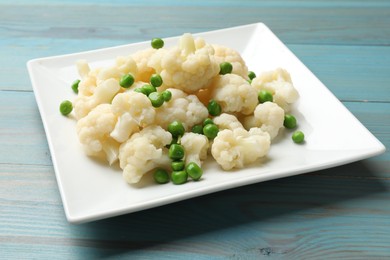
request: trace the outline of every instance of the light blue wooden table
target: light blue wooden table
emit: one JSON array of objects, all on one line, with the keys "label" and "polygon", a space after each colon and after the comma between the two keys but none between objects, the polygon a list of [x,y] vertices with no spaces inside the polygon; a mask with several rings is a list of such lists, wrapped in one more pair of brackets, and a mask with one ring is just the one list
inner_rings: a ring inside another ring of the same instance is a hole
[{"label": "light blue wooden table", "polygon": [[390,259],[390,151],[376,157],[339,167],[233,189],[127,215],[81,225],[72,225],[66,221],[41,120],[26,68],[26,61],[35,58],[76,52],[148,40],[156,36],[167,37],[189,32],[193,33],[258,22],[266,23],[281,39],[386,147],[390,147],[390,1],[298,1],[214,0],[186,1],[177,0],[163,1],[88,0],[80,1],[39,0],[33,1],[22,0],[0,2],[0,222],[0,259],[85,259],[108,258],[143,259],[248,259],[271,258],[302,259]]}]

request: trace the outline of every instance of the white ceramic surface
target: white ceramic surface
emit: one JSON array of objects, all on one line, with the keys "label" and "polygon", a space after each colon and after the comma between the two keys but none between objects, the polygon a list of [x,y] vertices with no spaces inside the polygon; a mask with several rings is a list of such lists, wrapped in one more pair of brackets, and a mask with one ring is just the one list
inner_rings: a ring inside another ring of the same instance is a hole
[{"label": "white ceramic surface", "polygon": [[[142,210],[222,190],[249,184],[303,173],[336,166],[367,158],[384,152],[385,148],[296,57],[264,24],[259,23],[198,34],[194,36],[202,36],[207,42],[225,45],[235,49],[241,53],[249,68],[257,73],[281,67],[289,71],[295,86],[300,94],[300,98],[293,108],[292,113],[296,115],[300,129],[305,133],[306,141],[300,145],[295,144],[290,140],[291,131],[284,130],[275,141],[267,158],[262,162],[243,169],[225,173],[211,160],[204,164],[204,176],[200,182],[189,182],[183,185],[166,184],[162,185],[153,184],[150,178],[145,178],[139,185],[133,186],[127,184],[123,179],[119,168],[110,167],[88,157],[84,153],[76,135],[75,121],[60,114],[58,108],[61,101],[65,99],[73,100],[75,96],[69,86],[78,76],[75,65],[77,59],[86,59],[92,67],[112,64],[117,56],[130,54],[150,46],[150,42],[145,42],[73,54],[30,60],[27,65],[44,126],[65,211],[68,221],[72,223],[81,223]],[[174,45],[179,37],[165,39],[166,46]]]}]

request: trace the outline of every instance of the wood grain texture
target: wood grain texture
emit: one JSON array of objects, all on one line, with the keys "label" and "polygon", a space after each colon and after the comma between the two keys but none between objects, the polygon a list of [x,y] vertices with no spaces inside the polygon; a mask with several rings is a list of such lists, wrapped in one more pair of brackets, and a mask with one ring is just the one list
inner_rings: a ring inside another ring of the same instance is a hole
[{"label": "wood grain texture", "polygon": [[390,152],[359,162],[293,177],[245,186],[131,214],[81,225],[70,225],[66,221],[45,135],[25,65],[26,61],[33,58],[70,53],[146,40],[156,36],[165,37],[178,35],[184,32],[198,32],[257,22],[265,22],[307,66],[386,147],[390,145],[390,1],[298,1],[218,0],[184,1],[68,0],[34,0],[0,1],[0,168],[0,259],[88,259],[105,258],[146,259],[260,259],[264,258],[307,259],[390,259]]},{"label": "wood grain texture", "polygon": [[[312,52],[320,52],[322,45],[389,45],[390,25],[389,3],[385,1],[373,2],[369,4],[359,1],[332,2],[326,1],[271,1],[215,1],[156,1],[158,8],[153,8],[153,13],[139,1],[117,1],[113,4],[103,1],[74,1],[69,2],[55,1],[33,1],[19,1],[15,4],[3,4],[0,13],[2,24],[0,28],[0,53],[3,57],[0,61],[2,69],[0,76],[7,78],[8,86],[4,81],[0,83],[0,89],[31,90],[24,66],[27,60],[40,57],[63,54],[147,40],[157,36],[164,37],[180,35],[185,32],[199,32],[264,21],[286,44],[318,44]],[[389,54],[387,50],[382,64],[389,64]],[[13,76],[18,77],[18,81],[8,79]],[[154,21],[158,18],[158,24]],[[360,57],[353,55],[348,57]],[[324,63],[320,59],[318,63]]]},{"label": "wood grain texture", "polygon": [[[8,178],[12,176],[14,187],[10,190],[2,186],[1,190],[9,196],[2,195],[1,206],[2,207],[0,244],[8,250],[13,250],[19,246],[35,249],[29,252],[30,256],[40,256],[42,247],[47,256],[57,250],[65,256],[76,257],[86,253],[93,258],[119,253],[128,256],[154,256],[177,257],[194,256],[223,257],[246,256],[251,258],[263,255],[286,256],[300,258],[319,258],[324,254],[340,257],[351,255],[365,257],[386,255],[388,232],[386,225],[390,219],[389,207],[383,207],[389,199],[390,180],[375,178],[374,173],[362,161],[352,165],[337,167],[339,174],[350,171],[350,167],[361,168],[365,177],[359,178],[338,177],[334,179],[327,174],[333,170],[320,171],[316,173],[251,185],[217,193],[149,210],[78,226],[72,226],[65,223],[60,201],[56,188],[50,188],[55,181],[51,167],[32,166],[23,170],[10,166],[6,168]],[[36,187],[41,181],[40,190]]]},{"label": "wood grain texture", "polygon": [[342,101],[381,102],[390,102],[390,79],[388,75],[390,71],[390,48],[387,46],[371,46],[309,45],[297,45],[293,44],[288,46],[303,63]]}]

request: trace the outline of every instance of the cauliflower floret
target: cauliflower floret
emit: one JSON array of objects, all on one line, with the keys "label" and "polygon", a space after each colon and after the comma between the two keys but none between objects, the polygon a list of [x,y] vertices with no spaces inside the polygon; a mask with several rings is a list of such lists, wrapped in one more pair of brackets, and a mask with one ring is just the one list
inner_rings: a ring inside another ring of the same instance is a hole
[{"label": "cauliflower floret", "polygon": [[132,134],[139,131],[140,129],[139,125],[129,113],[125,113],[120,116],[119,117],[114,129],[113,130],[110,134],[110,136],[118,142],[122,143],[128,139]]},{"label": "cauliflower floret", "polygon": [[119,117],[116,125],[114,130],[111,134],[111,138],[112,137],[119,142],[123,142],[127,140],[132,133],[138,132],[140,127],[144,127],[153,123],[155,118],[155,110],[147,96],[141,93],[136,92],[132,91],[128,91],[128,92],[117,94],[112,101],[112,109],[115,114]]},{"label": "cauliflower floret", "polygon": [[247,165],[254,162],[268,153],[270,146],[270,135],[258,128],[253,128],[248,131],[243,128],[237,128],[233,130],[227,129],[220,131],[214,140],[211,149],[212,155],[219,165],[225,170],[229,170],[235,168],[242,168]]},{"label": "cauliflower floret", "polygon": [[268,132],[270,134],[271,140],[277,136],[279,129],[283,127],[284,117],[284,110],[279,106],[275,103],[271,102],[264,102],[266,103],[259,104],[256,108],[253,115],[245,118],[243,123],[246,129],[249,129],[253,127],[260,127],[264,131]]},{"label": "cauliflower floret", "polygon": [[124,74],[131,74],[135,77],[136,77],[138,70],[137,64],[136,63],[131,55],[127,56],[120,56],[116,58],[116,66],[121,73]]},{"label": "cauliflower floret", "polygon": [[113,66],[101,68],[98,72],[96,77],[96,81],[97,85],[102,84],[100,83],[104,82],[109,79],[115,79],[118,83],[119,81],[119,79],[123,74],[117,67],[113,65]]},{"label": "cauliflower floret", "polygon": [[157,167],[169,167],[171,161],[168,155],[168,150],[165,146],[171,143],[172,137],[170,133],[159,126],[148,126],[139,132],[132,135],[125,143],[121,144],[119,151],[120,166],[123,170],[123,178],[129,183],[138,183],[144,174]]},{"label": "cauliflower floret", "polygon": [[174,87],[182,90],[188,93],[193,93],[205,86],[209,83],[211,79],[219,73],[219,65],[213,56],[214,50],[211,45],[202,43],[202,41],[195,42],[191,34],[185,34],[180,38],[179,45],[169,49],[159,49],[149,61],[148,66],[153,67],[161,76],[163,78],[164,84],[167,88]]},{"label": "cauliflower floret", "polygon": [[240,76],[233,74],[227,74],[223,75],[220,75],[215,78],[210,87],[213,89],[211,96],[211,98],[218,102],[222,106],[222,111],[228,113],[232,113],[239,112],[245,115],[251,114],[254,110],[258,102],[257,93],[256,89],[249,84],[247,80],[246,80]]},{"label": "cauliflower floret", "polygon": [[117,80],[113,79],[107,79],[96,86],[93,95],[89,96],[78,95],[76,99],[75,99],[73,103],[76,119],[79,119],[84,117],[94,108],[100,104],[106,103],[110,103],[113,98],[118,92],[120,90],[120,86]]},{"label": "cauliflower floret", "polygon": [[114,163],[118,157],[119,148],[119,144],[110,137],[110,133],[114,128],[117,121],[117,117],[113,113],[110,104],[101,104],[96,107],[86,116],[81,119],[77,122],[76,128],[80,143],[84,146],[86,153],[91,156],[101,156],[103,153],[110,164]]},{"label": "cauliflower floret", "polygon": [[78,88],[78,95],[86,96],[90,96],[94,93],[96,86],[96,76],[98,71],[97,69],[91,70],[86,60],[78,60],[76,63],[77,70],[79,75],[80,75],[80,80]]},{"label": "cauliflower floret", "polygon": [[219,64],[223,62],[228,62],[232,64],[233,68],[232,73],[235,74],[239,75],[245,79],[248,80],[248,69],[245,63],[245,62],[241,56],[236,50],[220,45],[213,44],[213,49],[214,47],[215,52],[214,56]]},{"label": "cauliflower floret", "polygon": [[298,91],[294,88],[290,75],[286,70],[281,68],[278,68],[275,70],[262,73],[257,77],[252,80],[252,86],[255,87],[258,91],[263,90],[270,91],[273,95],[273,101],[283,108],[286,112],[290,110],[290,104],[294,103],[299,97]]},{"label": "cauliflower floret", "polygon": [[78,96],[90,96],[94,94],[97,86],[103,84],[103,82],[109,79],[115,79],[119,81],[121,76],[125,74],[131,74],[135,77],[138,71],[137,66],[135,62],[131,56],[118,56],[115,65],[108,67],[103,68],[103,67],[96,68],[92,70],[90,69],[88,64],[85,60],[81,60],[77,61],[77,68],[81,78],[78,89]]},{"label": "cauliflower floret", "polygon": [[190,129],[193,126],[202,122],[206,118],[208,117],[208,112],[207,108],[203,105],[195,95],[188,95],[184,92],[180,90],[176,89],[167,89],[172,93],[172,97],[170,101],[163,104],[160,108],[156,109],[156,117],[155,124],[159,125],[165,129],[167,129],[168,125],[172,122],[176,120],[182,122],[186,130]]},{"label": "cauliflower floret", "polygon": [[236,116],[230,114],[224,113],[222,113],[222,114],[216,117],[214,117],[213,122],[217,125],[220,130],[229,129],[229,130],[233,130],[237,128],[243,128],[243,126]]},{"label": "cauliflower floret", "polygon": [[78,95],[81,96],[91,96],[95,92],[96,86],[96,74],[92,70],[88,75],[80,80],[78,88]]},{"label": "cauliflower floret", "polygon": [[140,126],[144,127],[153,123],[155,119],[155,109],[152,105],[148,97],[142,93],[131,91],[127,91],[129,92],[120,93],[116,95],[112,101],[112,107],[115,114],[121,115],[125,113],[129,113]]},{"label": "cauliflower floret", "polygon": [[185,152],[185,164],[192,162],[196,163],[199,166],[201,166],[203,159],[204,161],[207,157],[207,153],[209,146],[209,141],[207,137],[206,136],[190,132],[186,132],[182,137],[180,140],[181,144],[184,148]]},{"label": "cauliflower floret", "polygon": [[158,50],[151,48],[150,48],[138,51],[132,55],[131,56],[135,62],[137,66],[137,74],[135,80],[138,81],[149,82],[150,76],[155,73],[155,69],[149,66],[148,65],[148,61],[151,59],[152,55]]},{"label": "cauliflower floret", "polygon": [[88,76],[90,72],[90,68],[88,63],[87,61],[82,59],[83,60],[79,60],[76,62],[76,66],[78,73],[82,79]]}]

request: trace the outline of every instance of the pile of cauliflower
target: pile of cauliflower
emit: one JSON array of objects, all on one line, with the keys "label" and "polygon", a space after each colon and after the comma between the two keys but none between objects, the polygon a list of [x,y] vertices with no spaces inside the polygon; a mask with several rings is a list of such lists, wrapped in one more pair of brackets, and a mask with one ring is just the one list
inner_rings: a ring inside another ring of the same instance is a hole
[{"label": "pile of cauliflower", "polygon": [[[171,160],[168,155],[168,148],[173,139],[167,128],[172,121],[180,121],[184,126],[186,131],[179,141],[185,150],[185,163],[195,162],[200,166],[210,154],[224,171],[244,167],[267,155],[272,141],[283,126],[284,116],[289,110],[292,103],[298,99],[298,94],[292,83],[290,75],[286,70],[278,68],[273,71],[263,72],[251,80],[248,77],[248,69],[243,59],[238,52],[228,47],[206,43],[202,38],[195,38],[190,34],[184,34],[175,47],[155,49],[151,47],[126,56],[117,57],[115,63],[110,66],[91,69],[86,60],[77,61],[77,67],[80,77],[77,96],[73,102],[73,112],[77,122],[77,132],[80,142],[88,155],[105,158],[111,166],[118,161],[123,173],[124,179],[129,183],[137,183],[145,174],[158,167],[170,170]],[[171,99],[160,107],[153,107],[147,95],[133,90],[148,83],[152,74],[159,74],[164,81],[157,91],[168,90],[172,93]],[[211,141],[204,135],[191,132],[191,128],[202,123],[207,118],[211,118],[219,129],[217,136]],[[222,107],[222,113],[214,117],[210,116],[207,107],[209,100],[214,100]],[[121,88],[119,81],[124,74],[130,74],[136,79],[130,88]],[[265,89],[273,94],[273,102],[258,103],[258,93]],[[220,75],[221,62],[230,62],[233,66],[232,73]]]}]

